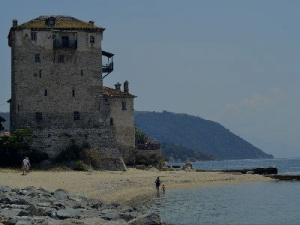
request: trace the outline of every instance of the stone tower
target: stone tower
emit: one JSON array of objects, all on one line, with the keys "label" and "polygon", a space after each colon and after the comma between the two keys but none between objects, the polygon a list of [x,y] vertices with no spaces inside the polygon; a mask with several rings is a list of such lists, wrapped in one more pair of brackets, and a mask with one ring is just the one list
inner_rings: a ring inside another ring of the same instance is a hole
[{"label": "stone tower", "polygon": [[[107,120],[103,107],[103,74],[107,74],[113,71],[112,53],[103,51],[101,44],[104,28],[95,26],[93,21],[85,22],[69,16],[42,16],[20,25],[14,20],[8,36],[11,53],[11,98],[10,103],[11,131],[22,128],[31,128],[34,133],[34,140],[33,147],[47,152],[52,158],[72,142],[79,143],[86,143],[98,149],[106,157],[119,157],[118,142],[111,125]],[[102,57],[108,57],[108,63],[102,66]]]}]

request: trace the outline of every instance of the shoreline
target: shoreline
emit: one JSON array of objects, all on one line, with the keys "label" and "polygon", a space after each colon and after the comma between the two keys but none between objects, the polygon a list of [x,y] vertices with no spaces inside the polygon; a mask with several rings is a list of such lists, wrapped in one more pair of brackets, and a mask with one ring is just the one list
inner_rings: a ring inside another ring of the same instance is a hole
[{"label": "shoreline", "polygon": [[255,182],[265,182],[273,179],[261,175],[249,174],[239,174],[215,172],[160,171],[154,168],[147,170],[140,170],[133,168],[129,168],[126,172],[116,171],[93,171],[89,172],[69,171],[47,171],[33,170],[27,176],[22,176],[20,170],[6,169],[0,169],[0,185],[15,188],[24,188],[29,186],[33,186],[37,188],[43,188],[50,191],[54,191],[58,189],[63,189],[73,193],[79,194],[88,198],[99,199],[107,203],[116,203],[136,206],[143,205],[151,200],[156,194],[155,183],[155,179],[159,176],[162,182],[166,187],[166,191],[174,189],[190,189],[202,187],[230,184],[236,183]]}]

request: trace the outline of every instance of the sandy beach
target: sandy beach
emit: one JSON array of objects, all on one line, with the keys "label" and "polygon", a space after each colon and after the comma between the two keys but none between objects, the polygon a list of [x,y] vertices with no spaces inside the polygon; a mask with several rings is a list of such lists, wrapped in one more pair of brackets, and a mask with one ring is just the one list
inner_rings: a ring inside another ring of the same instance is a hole
[{"label": "sandy beach", "polygon": [[130,168],[126,172],[110,171],[95,171],[89,172],[67,171],[32,171],[26,176],[21,175],[21,171],[5,169],[0,169],[0,185],[5,186],[9,186],[15,188],[23,188],[29,186],[33,186],[37,188],[41,187],[50,191],[54,191],[58,189],[64,189],[84,196],[103,200],[109,203],[115,202],[122,203],[132,204],[152,196],[156,195],[155,184],[155,179],[159,176],[162,182],[166,187],[166,191],[173,189],[183,189],[201,187],[212,185],[221,185],[234,183],[255,182],[264,182],[272,179],[260,175],[246,174],[237,174],[213,172],[196,172],[174,171],[159,171],[155,169],[145,170],[141,170]]}]

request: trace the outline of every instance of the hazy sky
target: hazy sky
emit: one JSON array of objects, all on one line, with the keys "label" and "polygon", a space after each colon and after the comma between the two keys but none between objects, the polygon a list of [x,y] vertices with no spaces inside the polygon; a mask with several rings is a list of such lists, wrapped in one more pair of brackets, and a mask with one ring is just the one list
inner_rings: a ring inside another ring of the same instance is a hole
[{"label": "hazy sky", "polygon": [[245,1],[235,0],[146,0],[116,0],[112,1],[88,0],[83,1],[69,0],[60,1],[20,0],[0,0],[1,22],[0,31],[0,66],[0,111],[9,111],[7,101],[10,97],[10,49],[7,44],[7,37],[13,19],[17,19],[20,24],[42,15],[69,15],[85,21],[94,20],[95,24],[106,28],[103,41],[103,49],[114,53],[115,71],[103,80],[106,86],[112,86],[117,82],[129,81],[130,92],[138,96],[135,101],[135,109],[141,111],[169,111],[194,115],[220,123],[238,135],[245,138],[257,138],[265,141],[282,143],[299,149],[293,156],[300,156],[300,99],[300,31],[299,27],[300,15],[300,1],[252,0]]}]

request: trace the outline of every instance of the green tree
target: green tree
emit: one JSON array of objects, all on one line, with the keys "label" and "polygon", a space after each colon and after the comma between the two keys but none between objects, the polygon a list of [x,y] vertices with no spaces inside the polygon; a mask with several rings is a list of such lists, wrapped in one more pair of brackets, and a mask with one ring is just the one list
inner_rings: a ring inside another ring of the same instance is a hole
[{"label": "green tree", "polygon": [[4,123],[6,120],[2,117],[0,115],[0,131],[4,130],[4,127],[2,123]]},{"label": "green tree", "polygon": [[48,158],[48,155],[45,153],[43,153],[32,148],[31,149],[31,145],[33,140],[33,134],[31,130],[29,129],[20,129],[13,132],[12,132],[10,136],[5,136],[0,139],[0,165],[9,166],[15,166],[20,165],[20,163],[23,158],[23,157],[27,156],[31,159],[30,160],[32,163],[39,162],[43,160]]}]

